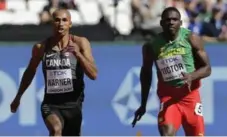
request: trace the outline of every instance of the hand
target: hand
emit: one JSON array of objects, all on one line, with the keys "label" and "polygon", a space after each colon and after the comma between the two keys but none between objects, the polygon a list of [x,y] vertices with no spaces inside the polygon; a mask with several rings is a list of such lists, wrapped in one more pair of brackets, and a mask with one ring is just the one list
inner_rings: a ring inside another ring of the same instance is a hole
[{"label": "hand", "polygon": [[133,127],[137,124],[135,123],[140,120],[143,115],[144,115],[146,111],[146,107],[142,106],[140,106],[135,113],[134,119],[132,123],[132,127]]},{"label": "hand", "polygon": [[190,73],[186,73],[182,72],[183,78],[182,79],[185,83],[186,84],[187,84],[189,90],[191,93],[191,89],[192,77]]},{"label": "hand", "polygon": [[11,108],[11,112],[14,113],[16,112],[20,103],[20,98],[16,97],[12,102],[10,106]]}]

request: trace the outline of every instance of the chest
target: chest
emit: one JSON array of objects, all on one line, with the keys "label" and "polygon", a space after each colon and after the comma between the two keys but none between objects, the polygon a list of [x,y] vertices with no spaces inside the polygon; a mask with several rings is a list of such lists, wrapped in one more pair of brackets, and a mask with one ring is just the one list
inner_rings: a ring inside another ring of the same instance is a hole
[{"label": "chest", "polygon": [[50,50],[52,51],[47,51],[45,52],[43,60],[43,64],[44,68],[49,69],[51,69],[72,68],[76,67],[77,61],[77,60],[73,54],[72,52],[68,51],[56,51]]},{"label": "chest", "polygon": [[156,60],[168,58],[175,57],[175,56],[179,58],[182,57],[184,58],[186,56],[190,54],[191,54],[191,45],[186,41],[175,41],[177,42],[172,42],[166,43],[162,45],[158,45],[157,47],[155,56]]}]

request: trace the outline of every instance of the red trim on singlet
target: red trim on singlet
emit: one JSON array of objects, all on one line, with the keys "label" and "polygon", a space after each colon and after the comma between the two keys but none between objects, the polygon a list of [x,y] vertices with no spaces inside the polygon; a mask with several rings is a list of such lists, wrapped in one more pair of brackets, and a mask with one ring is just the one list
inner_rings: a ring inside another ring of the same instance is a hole
[{"label": "red trim on singlet", "polygon": [[[174,98],[176,99],[180,99],[184,96],[185,96],[189,93],[190,93],[188,86],[186,84],[181,87],[176,87],[169,85],[161,80],[159,80],[157,86],[157,94],[159,98],[168,97]],[[191,91],[197,91],[201,86],[201,82],[200,80],[196,80],[192,82],[191,87]]]}]

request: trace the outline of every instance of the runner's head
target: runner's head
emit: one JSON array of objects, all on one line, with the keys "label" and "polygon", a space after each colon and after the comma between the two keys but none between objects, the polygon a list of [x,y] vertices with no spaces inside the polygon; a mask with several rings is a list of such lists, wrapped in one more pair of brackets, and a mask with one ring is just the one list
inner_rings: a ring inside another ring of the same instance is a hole
[{"label": "runner's head", "polygon": [[181,17],[181,15],[179,11],[174,7],[169,7],[167,8],[162,12],[160,24],[164,32],[169,34],[172,35],[176,34],[180,28],[182,24]]},{"label": "runner's head", "polygon": [[68,33],[69,33],[69,29],[71,28],[72,24],[71,20],[71,16],[69,12],[70,11],[68,11],[65,9],[59,9],[55,10],[52,16],[53,16],[53,22],[54,32],[55,34],[63,36],[64,35]]}]

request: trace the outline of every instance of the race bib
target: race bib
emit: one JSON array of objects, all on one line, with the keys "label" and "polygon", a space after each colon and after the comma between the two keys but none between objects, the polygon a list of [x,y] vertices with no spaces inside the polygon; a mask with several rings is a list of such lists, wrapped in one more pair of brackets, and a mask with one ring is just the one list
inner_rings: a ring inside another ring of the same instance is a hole
[{"label": "race bib", "polygon": [[47,79],[46,83],[47,89],[47,93],[50,94],[65,93],[74,91],[73,90],[73,83],[72,78],[71,69],[62,69],[60,70],[47,70]]},{"label": "race bib", "polygon": [[200,115],[198,116],[203,116],[203,107],[201,103],[196,103],[195,108],[195,114]]},{"label": "race bib", "polygon": [[171,81],[177,79],[182,78],[182,74],[180,73],[185,72],[186,72],[186,67],[185,67],[183,59],[181,55],[177,55],[175,56],[174,56],[162,59],[157,60],[157,64],[160,71],[162,75],[164,81]]}]

